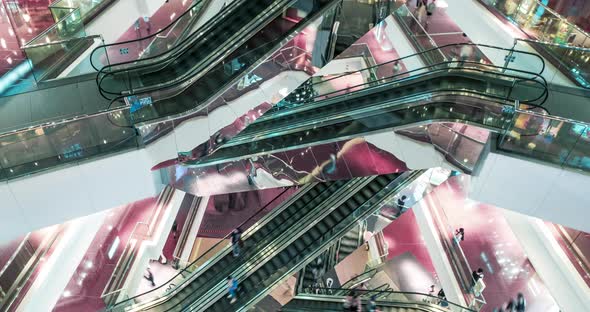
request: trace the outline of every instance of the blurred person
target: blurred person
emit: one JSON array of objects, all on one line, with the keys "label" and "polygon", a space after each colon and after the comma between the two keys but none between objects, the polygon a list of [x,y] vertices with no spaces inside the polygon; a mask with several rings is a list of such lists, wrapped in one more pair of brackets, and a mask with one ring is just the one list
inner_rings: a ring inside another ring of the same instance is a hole
[{"label": "blurred person", "polygon": [[455,231],[455,240],[458,242],[463,241],[465,235],[464,228],[460,228]]},{"label": "blurred person", "polygon": [[476,283],[481,279],[484,277],[484,270],[482,268],[478,268],[478,270],[472,272],[472,276],[475,283]]},{"label": "blurred person", "polygon": [[396,215],[396,218],[400,216],[401,214],[407,210],[405,203],[407,199],[407,197],[406,195],[402,195],[397,201],[397,207],[398,211]]},{"label": "blurred person", "polygon": [[229,275],[227,279],[228,293],[228,299],[230,299],[230,303],[235,303],[237,299],[238,281],[230,276]]},{"label": "blurred person", "polygon": [[515,299],[510,299],[506,307],[506,312],[516,312],[516,304],[514,300]]},{"label": "blurred person", "polygon": [[362,307],[361,300],[359,296],[355,291],[351,291],[347,297],[345,302],[344,305],[344,311],[350,311],[361,312]]},{"label": "blurred person", "polygon": [[443,289],[441,288],[437,295],[439,299],[439,300],[438,304],[443,307],[447,307],[449,305],[447,301],[446,295]]},{"label": "blurred person", "polygon": [[173,238],[176,239],[177,237],[177,221],[175,220],[172,226],[172,229],[171,230],[173,234]]},{"label": "blurred person", "polygon": [[395,62],[394,60],[393,67],[393,75],[399,74],[398,73],[402,70],[401,65],[397,59]]},{"label": "blurred person", "polygon": [[232,252],[234,257],[238,257],[240,254],[240,249],[243,244],[241,237],[242,232],[240,228],[238,228],[233,230],[231,234]]},{"label": "blurred person", "polygon": [[153,272],[152,272],[150,267],[147,267],[146,271],[146,275],[144,277],[151,283],[152,287],[154,287],[156,286],[154,278]]},{"label": "blurred person", "polygon": [[526,308],[526,301],[523,294],[522,293],[518,293],[516,301],[516,312],[525,312]]},{"label": "blurred person", "polygon": [[368,311],[371,312],[379,312],[379,311],[377,307],[376,300],[376,296],[374,295],[370,297],[370,300],[368,306]]}]

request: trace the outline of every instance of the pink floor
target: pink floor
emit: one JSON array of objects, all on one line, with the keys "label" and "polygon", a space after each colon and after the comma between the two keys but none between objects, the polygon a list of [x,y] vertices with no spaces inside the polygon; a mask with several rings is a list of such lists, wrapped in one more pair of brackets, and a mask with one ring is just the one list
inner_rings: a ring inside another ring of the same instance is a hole
[{"label": "pink floor", "polygon": [[0,4],[0,75],[2,75],[24,60],[25,56],[20,47],[55,23],[47,6],[54,1],[48,0],[15,0],[13,1],[3,1]]},{"label": "pink floor", "polygon": [[482,311],[493,311],[493,308],[504,305],[511,298],[516,297],[517,293],[522,292],[527,300],[527,310],[534,311],[557,311],[556,303],[533,268],[516,237],[512,232],[500,210],[492,206],[475,202],[468,200],[465,192],[469,182],[469,176],[462,175],[452,178],[435,189],[422,201],[426,204],[435,205],[443,209],[452,228],[465,228],[465,240],[460,244],[472,269],[484,268],[485,273],[484,280],[486,287],[483,294],[487,302]]},{"label": "pink floor", "polygon": [[[241,227],[243,231],[290,197],[296,190],[294,187],[285,189],[281,188],[226,194],[211,196],[198,233],[198,237],[223,238],[245,221],[250,220]],[[267,206],[264,210],[258,213],[256,212]]]},{"label": "pink floor", "polygon": [[[174,251],[177,245],[179,237],[182,231],[184,225],[186,221],[190,208],[190,202],[184,201],[183,202],[175,218],[175,220],[177,231],[175,235],[172,229],[168,235],[166,242],[163,248],[162,253],[166,258],[170,262],[172,262]],[[188,195],[185,200],[190,197]]]},{"label": "pink floor", "polygon": [[[342,58],[360,55],[358,45],[365,45],[374,59],[376,64],[380,64],[394,60],[400,57],[384,31],[387,25],[387,21],[383,21],[364,35],[352,46],[339,55],[337,58]],[[379,67],[377,69],[377,74],[380,78],[393,76],[393,62]],[[406,70],[403,63],[400,63],[402,72]]]},{"label": "pink floor", "polygon": [[437,292],[440,287],[435,269],[419,228],[416,222],[416,218],[412,210],[408,210],[392,223],[383,229],[383,234],[388,246],[388,261],[386,271],[397,271],[388,275],[392,276],[396,276],[398,286],[401,291],[428,293],[428,289],[430,285],[436,285]]},{"label": "pink floor", "polygon": [[[135,30],[135,25],[130,25],[128,29],[115,41],[120,42],[142,38],[157,32],[168,25],[175,20],[194,4],[194,1],[178,0],[170,0],[166,2],[149,18],[149,23],[146,23],[143,18],[139,18],[139,29]],[[141,52],[157,37],[152,37],[147,39],[123,45],[115,45],[109,49],[108,53],[110,63],[116,63],[123,62],[137,59]],[[120,48],[128,48],[128,54],[121,54],[119,51]],[[157,36],[167,34],[168,30]]]},{"label": "pink floor", "polygon": [[60,226],[56,227],[50,227],[35,231],[40,237],[48,235],[53,231],[56,231],[57,236],[53,243],[49,247],[44,255],[40,260],[36,267],[31,274],[28,279],[19,291],[21,295],[15,300],[8,310],[9,312],[13,312],[15,311],[26,294],[35,281],[37,277],[43,269],[44,262],[52,256],[62,236],[67,229],[69,223],[65,223]]},{"label": "pink floor", "polygon": [[590,288],[590,234],[549,222],[545,221],[546,225],[562,248],[566,255],[585,282]]},{"label": "pink floor", "polygon": [[[53,310],[66,312],[81,311],[98,311],[105,307],[101,295],[128,241],[137,222],[148,221],[155,207],[156,198],[148,198],[127,205],[112,209],[107,216],[80,264],[74,273],[70,281],[64,290],[64,294],[57,303]],[[119,242],[114,253],[108,255],[115,241]]]}]

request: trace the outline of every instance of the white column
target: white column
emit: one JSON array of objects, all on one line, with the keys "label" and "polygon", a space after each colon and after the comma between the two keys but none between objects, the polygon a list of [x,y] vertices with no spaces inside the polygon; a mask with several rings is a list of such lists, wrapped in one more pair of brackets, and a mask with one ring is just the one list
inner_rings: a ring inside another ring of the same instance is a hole
[{"label": "white column", "polygon": [[530,261],[559,306],[562,312],[576,312],[581,311],[590,306],[590,289],[574,267],[554,237],[541,220],[510,211],[502,209],[508,223],[524,249]]}]

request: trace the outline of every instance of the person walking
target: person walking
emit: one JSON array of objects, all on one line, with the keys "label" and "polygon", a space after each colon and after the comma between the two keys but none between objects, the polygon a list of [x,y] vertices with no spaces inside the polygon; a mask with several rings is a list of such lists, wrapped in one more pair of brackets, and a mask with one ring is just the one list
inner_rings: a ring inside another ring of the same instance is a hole
[{"label": "person walking", "polygon": [[154,278],[153,272],[152,272],[150,267],[148,267],[146,276],[143,276],[151,283],[152,287],[154,287],[156,286]]},{"label": "person walking", "polygon": [[236,302],[237,300],[238,281],[230,276],[229,275],[227,279],[228,293],[228,299],[230,299],[230,303],[232,304]]},{"label": "person walking", "polygon": [[242,230],[239,228],[233,230],[231,234],[232,252],[234,257],[238,257],[240,254],[241,245],[243,245],[243,243],[241,239]]},{"label": "person walking", "polygon": [[176,239],[177,239],[177,221],[175,220],[172,226],[172,229],[171,230],[173,234],[173,238]]},{"label": "person walking", "polygon": [[376,296],[374,295],[370,297],[370,300],[368,306],[368,311],[371,312],[379,312],[379,311],[377,307],[376,300]]},{"label": "person walking", "polygon": [[465,235],[464,228],[460,228],[455,231],[455,239],[457,243],[464,240]]},{"label": "person walking", "polygon": [[405,202],[407,198],[407,196],[406,195],[402,195],[397,201],[397,207],[398,211],[396,215],[396,218],[400,216],[403,212],[404,212],[408,209],[405,206]]},{"label": "person walking", "polygon": [[438,293],[439,302],[438,304],[443,307],[447,307],[449,305],[447,301],[446,295],[442,287]]},{"label": "person walking", "polygon": [[510,299],[506,307],[506,311],[509,312],[516,312],[516,304],[514,300],[515,299]]},{"label": "person walking", "polygon": [[525,312],[526,308],[526,301],[523,294],[522,293],[518,293],[516,301],[515,309],[516,307],[516,312]]},{"label": "person walking", "polygon": [[481,279],[484,277],[484,270],[482,268],[478,268],[478,270],[472,272],[472,277],[474,281],[474,283],[476,283]]}]

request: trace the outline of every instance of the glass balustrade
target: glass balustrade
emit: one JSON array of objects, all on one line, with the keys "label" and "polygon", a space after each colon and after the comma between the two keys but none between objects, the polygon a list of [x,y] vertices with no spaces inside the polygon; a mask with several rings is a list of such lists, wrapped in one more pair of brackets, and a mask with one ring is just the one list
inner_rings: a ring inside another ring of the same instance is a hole
[{"label": "glass balustrade", "polygon": [[38,127],[32,127],[25,130],[11,132],[0,135],[0,154],[4,155],[0,161],[0,169],[4,178],[15,178],[35,172],[42,171],[62,164],[75,164],[91,157],[138,147],[135,129],[129,126],[131,122],[128,110],[116,110],[89,116],[77,118],[59,123],[53,123]]},{"label": "glass balustrade", "polygon": [[[436,305],[444,307],[449,311],[458,312],[469,312],[480,311],[477,309],[464,307],[434,295],[415,292],[394,291],[387,289],[382,290],[383,286],[376,289],[362,289],[345,287],[333,288],[309,288],[298,294],[294,300],[313,300],[322,301],[323,298],[334,296],[343,299],[339,306],[341,307],[346,295],[354,293],[365,302],[374,297],[377,306],[381,305],[394,307],[398,305],[402,308],[407,304],[413,304],[414,307],[419,306],[421,311],[429,311],[428,305]],[[289,308],[289,304],[285,307]]]},{"label": "glass balustrade", "polygon": [[498,144],[498,149],[504,151],[551,163],[559,166],[590,171],[590,125],[586,123],[553,116],[549,116],[529,111],[517,111],[514,116],[512,128],[504,134]]},{"label": "glass balustrade", "polygon": [[80,14],[80,18],[85,22],[87,22],[95,16],[102,10],[115,1],[113,0],[56,0],[48,6],[49,9],[56,23],[61,20],[64,16],[68,15],[72,10],[79,10]]},{"label": "glass balustrade", "polygon": [[162,54],[166,52],[176,45],[180,41],[196,31],[195,25],[197,24],[200,14],[207,4],[207,0],[195,0],[188,9],[168,25],[145,37],[127,41],[114,43],[101,46],[94,50],[91,55],[91,64],[97,70],[109,65],[133,61],[143,58],[154,57]]},{"label": "glass balustrade", "polygon": [[[127,107],[113,111],[25,129],[18,131],[6,133],[0,136],[0,151],[5,157],[0,161],[1,177],[7,179],[24,175],[101,154],[133,147],[137,147],[137,135],[132,126],[138,121],[136,117],[145,120],[151,119],[150,106],[136,106],[134,101],[130,101],[131,108]],[[404,67],[413,62],[406,61],[421,56],[413,55],[401,59],[379,64],[375,67],[353,73],[364,77],[365,83],[347,86],[347,75],[336,75],[315,77],[305,91],[313,95],[302,95],[305,101],[294,100],[288,104],[287,99],[282,101],[269,113],[308,104],[314,101],[352,92],[362,91],[370,86],[379,86],[386,82],[394,82],[419,76],[433,70],[445,71],[452,70],[469,72],[472,68],[491,72],[484,75],[490,79],[496,79],[491,71],[497,71],[498,75],[511,75],[518,77],[533,78],[536,73],[522,71],[508,64],[506,68],[478,62],[456,60],[425,66],[420,68]],[[504,133],[499,149],[551,162],[559,165],[587,170],[588,166],[586,158],[588,152],[584,144],[587,134],[587,125],[565,120],[569,127],[563,127],[556,139],[550,141],[544,132],[534,134],[535,139],[531,136],[516,136],[524,130],[519,128],[520,123],[515,123],[514,130]],[[288,61],[283,51],[267,60],[275,64],[287,63],[287,70],[293,70],[292,62],[299,62],[298,58]],[[474,155],[457,154],[449,156],[460,162],[467,159],[466,165],[471,168],[478,162]],[[517,99],[538,97],[524,89],[520,91],[520,82],[513,87],[513,97]],[[550,117],[529,111],[509,111],[507,116],[517,115],[516,120],[532,115],[550,119]],[[487,88],[479,91],[489,95],[505,97],[507,90],[495,90]],[[477,45],[478,49],[498,50],[497,55],[503,55],[507,50],[487,46]],[[462,50],[465,45],[458,44],[437,48],[443,50]],[[534,55],[518,51],[512,51],[517,57],[530,58],[532,64]],[[446,86],[464,91],[467,86],[457,82]],[[460,139],[459,145],[473,144],[478,149],[478,142],[472,142],[467,139]],[[458,109],[451,114],[459,119],[468,117]],[[451,112],[439,108],[432,111],[442,116]],[[401,120],[412,122],[413,118],[408,117],[414,113],[407,112]],[[538,65],[530,67],[542,69],[542,61],[536,61]],[[396,62],[404,65],[396,69]],[[463,153],[465,149],[461,148],[455,151]],[[248,86],[242,93],[253,88]],[[219,70],[228,70],[226,65]],[[265,120],[265,115],[257,120]],[[493,114],[500,116],[500,111]],[[526,127],[533,127],[530,122]],[[554,120],[551,125],[559,122]],[[386,72],[393,73],[386,76]],[[553,125],[547,128],[554,129]]]},{"label": "glass balustrade", "polygon": [[489,10],[517,26],[528,38],[517,40],[516,46],[529,45],[553,62],[559,71],[565,74],[584,88],[590,88],[590,66],[588,62],[590,58],[590,35],[586,32],[544,4],[536,0],[480,0]]}]

